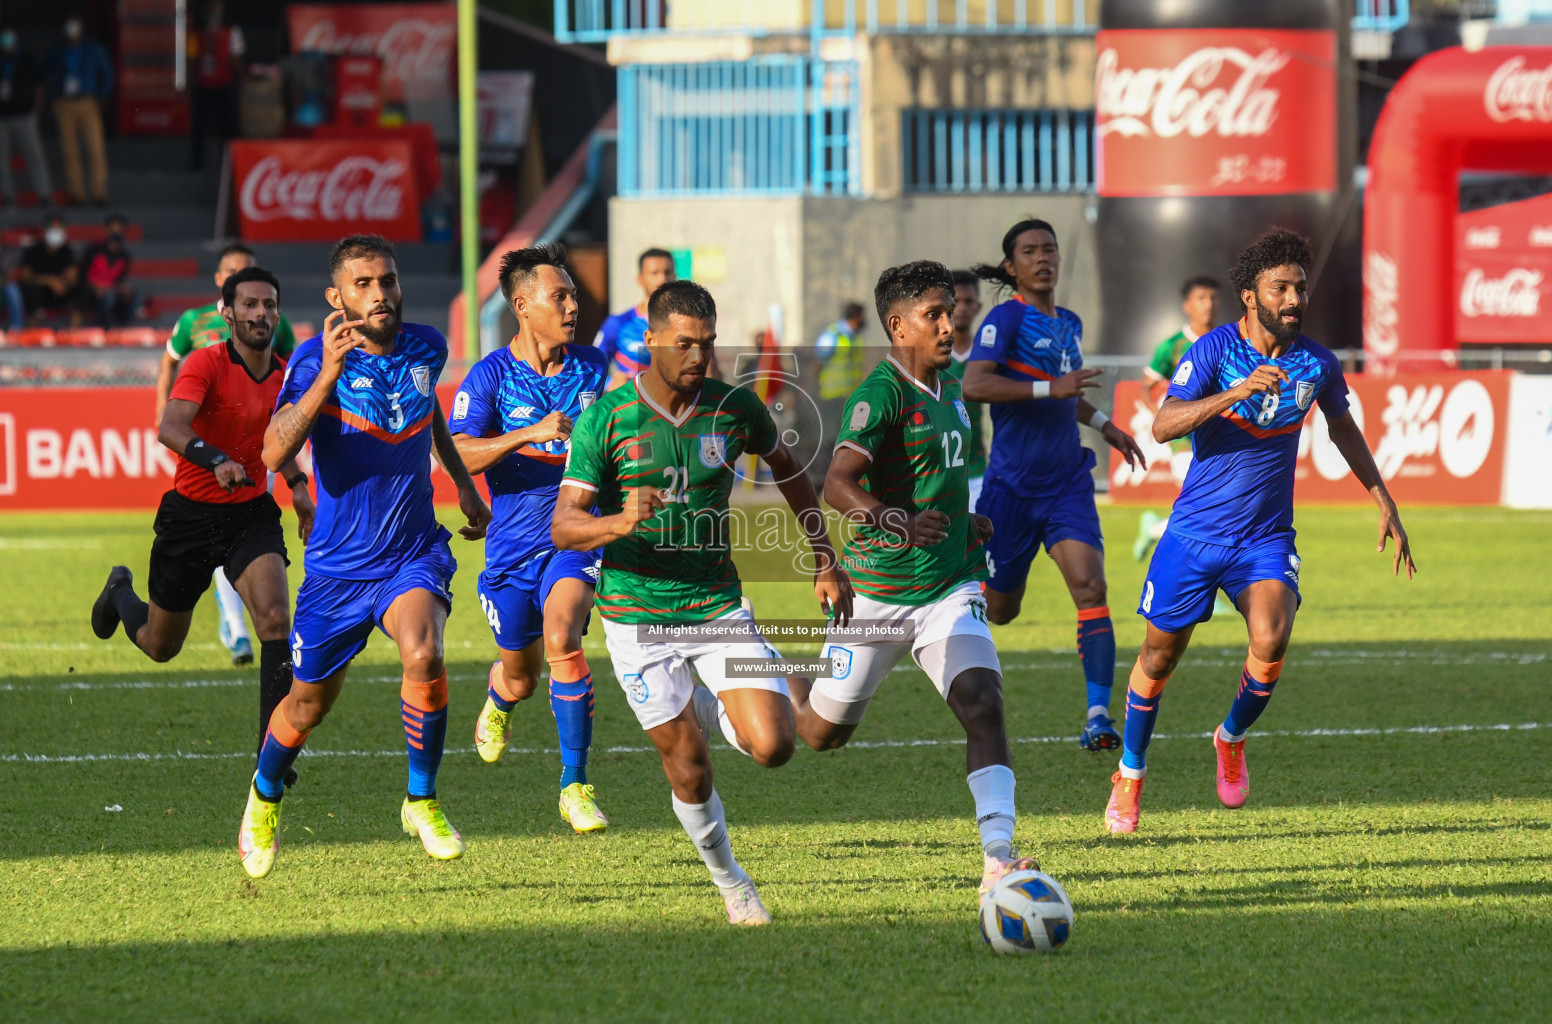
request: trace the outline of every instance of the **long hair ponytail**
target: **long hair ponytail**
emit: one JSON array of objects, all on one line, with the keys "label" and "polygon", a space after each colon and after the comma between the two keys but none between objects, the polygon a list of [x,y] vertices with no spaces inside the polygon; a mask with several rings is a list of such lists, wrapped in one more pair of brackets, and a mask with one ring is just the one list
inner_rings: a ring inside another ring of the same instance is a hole
[{"label": "long hair ponytail", "polygon": [[1002,240],[1003,260],[996,264],[976,264],[971,267],[971,272],[981,279],[989,282],[1001,289],[1016,290],[1017,282],[1013,275],[1004,265],[1011,260],[1018,237],[1031,230],[1042,230],[1048,232],[1055,240],[1057,236],[1053,226],[1047,221],[1027,216],[1007,230]]}]

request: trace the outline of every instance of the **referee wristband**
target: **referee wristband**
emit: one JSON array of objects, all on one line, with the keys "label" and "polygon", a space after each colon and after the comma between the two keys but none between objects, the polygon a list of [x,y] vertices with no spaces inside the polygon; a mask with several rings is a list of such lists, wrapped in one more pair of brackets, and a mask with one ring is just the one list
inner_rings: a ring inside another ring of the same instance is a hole
[{"label": "referee wristband", "polygon": [[299,487],[305,487],[309,479],[305,472],[300,471],[294,476],[286,479],[287,486],[293,490]]},{"label": "referee wristband", "polygon": [[1088,425],[1097,431],[1102,430],[1105,425],[1110,422],[1110,418],[1102,411],[1096,409],[1091,418]]},{"label": "referee wristband", "polygon": [[224,452],[197,438],[186,445],[183,454],[184,458],[191,463],[212,472],[220,465],[231,460]]},{"label": "referee wristband", "polygon": [[1051,390],[1051,382],[1037,380],[1032,382],[1032,397],[1036,399],[1049,398]]}]

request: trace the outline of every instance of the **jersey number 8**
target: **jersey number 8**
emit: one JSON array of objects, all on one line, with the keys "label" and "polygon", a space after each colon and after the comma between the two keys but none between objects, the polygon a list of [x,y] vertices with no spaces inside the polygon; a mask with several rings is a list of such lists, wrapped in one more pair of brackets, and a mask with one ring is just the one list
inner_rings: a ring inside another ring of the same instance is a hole
[{"label": "jersey number 8", "polygon": [[1263,398],[1261,409],[1256,418],[1257,425],[1264,427],[1271,423],[1280,405],[1280,395],[1276,393],[1266,393]]}]

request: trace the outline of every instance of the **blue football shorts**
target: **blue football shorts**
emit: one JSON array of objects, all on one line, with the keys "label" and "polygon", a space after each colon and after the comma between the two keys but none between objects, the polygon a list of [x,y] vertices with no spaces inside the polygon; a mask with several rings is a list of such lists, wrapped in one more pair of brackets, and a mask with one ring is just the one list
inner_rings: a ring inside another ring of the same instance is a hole
[{"label": "blue football shorts", "polygon": [[1299,601],[1300,559],[1291,533],[1234,546],[1219,545],[1183,537],[1168,528],[1154,550],[1137,612],[1162,631],[1174,633],[1212,618],[1216,590],[1220,588],[1235,605],[1245,588],[1259,581],[1276,580],[1291,588]]},{"label": "blue football shorts", "polygon": [[395,599],[411,590],[424,589],[436,594],[450,610],[452,597],[450,586],[457,567],[446,540],[441,540],[389,577],[369,580],[342,579],[308,572],[298,592],[291,644],[294,676],[303,682],[320,682],[344,667],[364,649],[374,627],[382,629],[382,618]]},{"label": "blue football shorts", "polygon": [[1016,593],[1025,585],[1030,565],[1043,545],[1048,553],[1055,544],[1068,539],[1076,540],[1103,552],[1103,538],[1096,506],[1093,477],[1084,471],[1059,493],[1037,498],[1026,498],[1011,494],[997,479],[986,477],[975,512],[991,519],[995,532],[986,546],[989,576],[986,587],[1001,593]]},{"label": "blue football shorts", "polygon": [[552,588],[562,579],[575,579],[596,588],[600,571],[601,557],[598,551],[551,550],[529,559],[516,569],[492,572],[489,567],[478,577],[477,588],[481,607],[490,625],[499,649],[521,652],[543,634],[544,604]]}]

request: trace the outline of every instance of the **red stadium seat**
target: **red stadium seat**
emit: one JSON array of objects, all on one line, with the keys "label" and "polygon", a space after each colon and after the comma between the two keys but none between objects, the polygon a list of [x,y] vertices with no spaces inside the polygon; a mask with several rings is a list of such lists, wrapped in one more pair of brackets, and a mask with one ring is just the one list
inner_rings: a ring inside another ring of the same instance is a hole
[{"label": "red stadium seat", "polygon": [[153,348],[158,346],[161,341],[161,336],[154,328],[146,327],[116,328],[108,332],[106,342],[109,346],[122,347],[136,347]]},{"label": "red stadium seat", "polygon": [[31,347],[52,348],[57,344],[56,332],[52,329],[46,328],[31,328],[10,332],[8,336],[8,343],[15,347]]},{"label": "red stadium seat", "polygon": [[61,346],[78,347],[104,347],[107,342],[107,334],[102,328],[93,327],[89,328],[66,329],[56,332],[56,343]]}]

